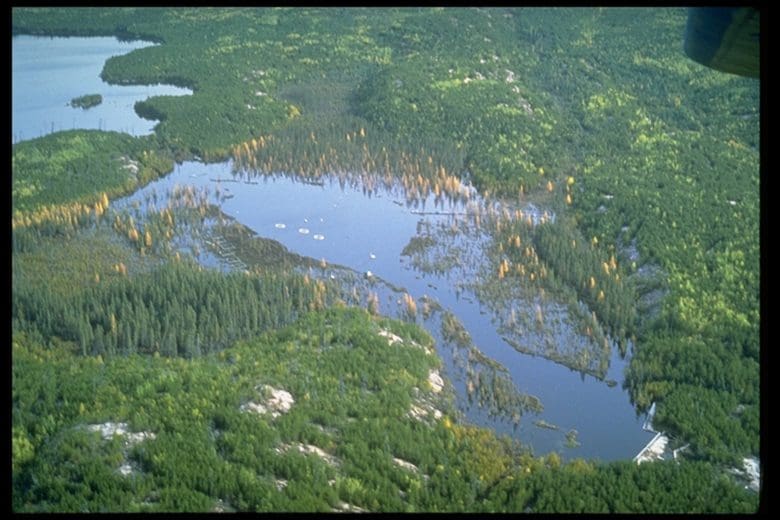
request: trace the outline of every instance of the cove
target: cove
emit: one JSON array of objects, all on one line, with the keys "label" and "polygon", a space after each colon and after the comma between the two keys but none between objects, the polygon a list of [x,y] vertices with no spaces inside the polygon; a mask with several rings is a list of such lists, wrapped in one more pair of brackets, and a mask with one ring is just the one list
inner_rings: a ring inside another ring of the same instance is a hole
[{"label": "cove", "polygon": [[[140,118],[134,111],[134,104],[151,96],[192,94],[192,90],[168,85],[110,85],[99,78],[105,61],[112,56],[125,54],[153,44],[142,41],[122,41],[109,37],[43,37],[20,35],[12,38],[12,143],[39,137],[61,130],[80,129],[97,129],[118,131],[138,136],[151,133],[157,122]],[[101,104],[87,110],[67,106],[71,99],[88,94],[102,94],[103,100]]]}]

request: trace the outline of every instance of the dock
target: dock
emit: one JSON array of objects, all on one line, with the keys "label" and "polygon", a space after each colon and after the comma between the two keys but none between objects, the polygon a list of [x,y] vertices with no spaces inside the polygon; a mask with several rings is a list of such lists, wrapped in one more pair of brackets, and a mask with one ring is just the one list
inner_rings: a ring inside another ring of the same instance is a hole
[{"label": "dock", "polygon": [[634,457],[633,461],[640,465],[643,462],[659,460],[663,460],[663,455],[666,449],[669,439],[663,432],[658,432],[648,444]]},{"label": "dock", "polygon": [[650,432],[657,433],[653,428],[652,420],[653,421],[656,409],[656,404],[657,403],[653,402],[648,412],[645,420],[643,424],[643,430]]}]

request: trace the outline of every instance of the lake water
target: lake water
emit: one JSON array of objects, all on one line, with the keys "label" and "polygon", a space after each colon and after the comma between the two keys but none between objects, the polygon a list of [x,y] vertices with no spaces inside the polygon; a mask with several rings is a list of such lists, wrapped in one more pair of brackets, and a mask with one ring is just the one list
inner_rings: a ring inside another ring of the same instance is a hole
[{"label": "lake water", "polygon": [[[641,430],[643,417],[638,417],[621,385],[610,387],[603,381],[540,357],[520,353],[505,342],[497,329],[496,318],[463,283],[461,276],[449,271],[441,274],[421,273],[401,253],[412,237],[418,236],[418,229],[452,223],[451,215],[419,214],[417,209],[407,206],[399,189],[379,189],[369,195],[361,187],[339,182],[337,177],[326,178],[322,185],[312,185],[281,175],[249,179],[234,174],[230,163],[205,165],[197,162],[187,162],[176,166],[174,173],[149,185],[125,200],[114,203],[115,208],[142,201],[152,192],[157,192],[162,208],[164,194],[178,185],[221,192],[221,210],[262,236],[276,240],[298,254],[349,267],[362,275],[367,271],[418,298],[426,294],[457,316],[481,351],[507,368],[518,391],[539,397],[544,407],[543,413],[526,415],[517,429],[508,421],[489,417],[486,411],[475,406],[468,406],[464,380],[452,380],[461,407],[469,421],[515,437],[534,448],[535,453],[560,452],[565,457],[599,458],[605,460],[633,458],[653,435]],[[622,382],[625,363],[613,348],[606,377]],[[445,363],[445,376],[456,377],[460,375],[453,365],[452,351],[439,345],[437,350]],[[555,333],[556,342],[576,342],[581,340],[565,322]],[[398,309],[387,302],[398,296],[385,291],[380,312],[396,317]],[[481,243],[469,235],[468,258],[481,257]],[[580,447],[566,448],[565,432],[576,428]],[[419,322],[437,339],[440,335],[437,319],[427,323],[420,318]],[[465,213],[467,204],[448,203],[443,212]],[[558,431],[539,428],[532,423],[539,418],[560,427]],[[428,213],[436,208],[432,196],[425,202]],[[453,245],[465,251],[467,247],[456,239]],[[459,228],[466,229],[466,222],[460,221]]]},{"label": "lake water", "polygon": [[[53,38],[21,35],[12,37],[12,142],[35,138],[57,131],[79,128],[120,131],[134,135],[150,134],[157,122],[139,118],[134,111],[134,104],[151,96],[166,95],[191,95],[192,90],[166,85],[109,85],[99,77],[107,58],[152,45],[143,41],[123,42],[111,37],[81,38]],[[72,99],[87,94],[102,94],[102,104],[85,110],[68,106]]]},{"label": "lake water", "polygon": [[[544,407],[543,413],[525,415],[516,430],[510,422],[493,418],[477,406],[469,406],[463,381],[454,366],[452,352],[439,344],[437,348],[444,361],[444,375],[451,376],[460,407],[468,420],[514,437],[531,446],[537,454],[558,450],[565,457],[582,457],[609,460],[632,458],[652,436],[641,429],[643,418],[637,416],[620,384],[613,387],[598,379],[542,358],[520,353],[503,340],[497,318],[468,288],[464,277],[474,276],[484,259],[480,234],[455,238],[453,245],[462,250],[467,269],[439,274],[424,273],[413,267],[401,251],[422,227],[452,226],[454,216],[420,214],[406,204],[403,195],[393,188],[368,192],[359,185],[341,184],[336,177],[327,178],[322,185],[306,184],[282,175],[251,180],[234,176],[230,163],[207,165],[195,162],[188,162],[177,166],[172,174],[146,187],[124,201],[113,202],[111,207],[120,207],[133,200],[141,200],[151,191],[162,194],[177,184],[222,191],[221,209],[262,236],[277,240],[294,252],[348,267],[361,274],[370,271],[378,277],[404,289],[416,299],[428,294],[458,317],[482,352],[507,368],[518,391],[538,396]],[[70,57],[57,73],[71,78],[88,69],[98,74],[105,54],[93,53],[85,43],[93,40],[99,48],[107,39],[72,39],[57,39],[39,38],[37,44],[56,46],[57,52]],[[94,92],[86,88],[64,96],[43,85],[36,92],[25,92],[25,96],[53,106],[76,95]],[[567,323],[563,312],[563,319],[553,335],[555,342],[576,344],[582,340]],[[14,69],[35,69],[36,75],[51,76],[53,63],[48,60],[17,63],[16,49]],[[622,382],[625,363],[612,349],[606,378]],[[68,108],[63,119],[54,119],[55,113],[48,114],[54,127],[70,128],[73,109]],[[117,118],[118,128],[135,126],[131,104],[125,108],[124,120]],[[576,428],[579,448],[565,447],[565,432]],[[532,424],[538,418],[559,426],[559,431],[543,429]],[[469,210],[465,203],[452,205],[442,208],[459,214]],[[394,316],[396,311],[386,303],[386,298],[379,310]],[[426,209],[435,209],[434,200],[426,200]],[[438,326],[428,330],[436,337],[440,336]],[[14,120],[18,116],[14,96]],[[550,312],[555,310],[555,303],[549,303]],[[86,61],[94,61],[93,66],[87,67]]]}]

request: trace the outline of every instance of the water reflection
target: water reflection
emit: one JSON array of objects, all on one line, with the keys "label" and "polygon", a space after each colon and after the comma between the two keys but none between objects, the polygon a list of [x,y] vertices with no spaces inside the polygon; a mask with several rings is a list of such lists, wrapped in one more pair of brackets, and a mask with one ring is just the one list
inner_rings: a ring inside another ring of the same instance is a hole
[{"label": "water reflection", "polygon": [[[402,147],[391,147],[385,137],[369,135],[364,128],[352,129],[333,126],[317,135],[307,130],[281,140],[262,135],[235,147],[232,163],[205,165],[193,162],[178,165],[174,173],[113,204],[109,216],[116,231],[144,252],[169,255],[192,254],[201,264],[234,270],[253,269],[231,241],[213,230],[228,229],[231,218],[303,256],[310,275],[342,283],[350,303],[421,324],[437,339],[437,347],[462,409],[470,421],[516,437],[540,453],[556,450],[567,456],[599,457],[606,460],[631,458],[648,440],[624,390],[545,358],[562,361],[620,381],[625,362],[611,346],[581,332],[571,318],[587,310],[563,305],[538,290],[530,292],[507,273],[522,266],[506,264],[493,235],[520,221],[529,228],[556,219],[554,212],[526,200],[522,184],[514,203],[478,196],[465,173],[456,169],[463,161],[456,151],[436,154],[423,148],[412,154]],[[113,39],[53,39],[17,37],[13,38],[14,141],[74,126],[122,130],[137,134],[150,131],[155,122],[134,121],[132,102],[120,96],[112,102],[98,76],[105,58],[146,44],[136,42],[118,50]],[[105,102],[84,112],[64,106],[71,98],[90,93],[102,93]],[[577,429],[579,448],[566,448],[565,432]],[[103,109],[116,110],[118,126],[110,126]],[[532,395],[545,407],[539,416],[518,414],[538,409]],[[53,69],[58,71],[57,81],[49,81]],[[554,424],[558,431],[537,425]],[[43,70],[49,77],[35,79]]]},{"label": "water reflection", "polygon": [[[520,285],[505,283],[500,298],[479,292],[486,279],[495,281],[486,251],[492,245],[491,232],[504,221],[521,215],[533,225],[556,216],[538,207],[481,199],[472,192],[469,197],[436,199],[434,190],[416,206],[408,201],[402,181],[375,183],[370,190],[348,175],[321,176],[318,183],[302,182],[294,175],[272,174],[260,176],[237,175],[233,164],[205,165],[191,162],[179,165],[173,174],[150,185],[122,202],[143,201],[153,202],[168,191],[189,204],[219,204],[221,211],[263,236],[272,238],[296,253],[312,259],[311,276],[342,280],[355,290],[354,303],[424,325],[437,340],[437,348],[458,397],[458,403],[469,420],[519,438],[540,453],[556,450],[567,456],[599,457],[606,460],[631,458],[648,439],[621,385],[611,386],[601,380],[550,361],[543,356],[563,362],[576,357],[591,356],[579,361],[596,373],[620,380],[625,363],[615,350],[580,333],[571,317],[572,309],[538,293],[526,294]],[[517,409],[500,414],[488,404],[481,407],[478,383],[493,388],[502,386],[479,374],[491,359],[503,366],[518,394],[537,397],[544,409],[536,418],[532,413],[516,421],[521,404],[507,397],[504,402]],[[475,350],[460,348],[442,333],[442,316],[455,316],[469,336]],[[567,448],[565,433],[576,428],[580,447]],[[251,268],[228,254],[229,268]],[[556,431],[533,424],[539,418],[560,428]],[[463,362],[481,355],[486,357],[484,364]],[[543,327],[536,327],[538,310],[544,314]],[[203,263],[221,261],[201,255]],[[340,266],[347,266],[351,274],[346,276]],[[420,211],[422,204],[436,211]]]}]

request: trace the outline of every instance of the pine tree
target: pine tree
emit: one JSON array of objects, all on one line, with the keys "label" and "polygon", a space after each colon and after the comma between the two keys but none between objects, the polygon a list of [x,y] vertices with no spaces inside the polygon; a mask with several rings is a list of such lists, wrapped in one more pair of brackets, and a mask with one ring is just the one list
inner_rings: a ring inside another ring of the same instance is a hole
[{"label": "pine tree", "polygon": [[103,355],[105,352],[105,345],[103,327],[99,324],[94,328],[94,333],[92,345],[92,355]]}]

